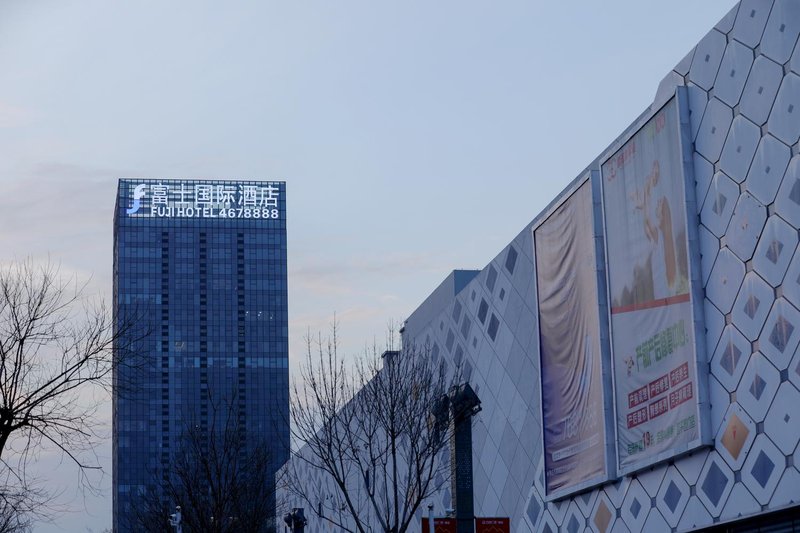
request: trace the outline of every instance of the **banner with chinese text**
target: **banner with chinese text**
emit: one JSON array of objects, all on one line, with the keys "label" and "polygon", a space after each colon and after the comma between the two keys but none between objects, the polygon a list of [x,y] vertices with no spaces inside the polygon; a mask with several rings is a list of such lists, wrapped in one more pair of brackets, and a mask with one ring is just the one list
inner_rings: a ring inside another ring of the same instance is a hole
[{"label": "banner with chinese text", "polygon": [[685,182],[680,141],[681,137],[677,98],[673,98],[602,165],[608,286],[611,312],[610,324],[614,372],[619,470],[624,473],[667,457],[672,452],[685,451],[689,444],[700,439],[693,304],[691,296]]}]

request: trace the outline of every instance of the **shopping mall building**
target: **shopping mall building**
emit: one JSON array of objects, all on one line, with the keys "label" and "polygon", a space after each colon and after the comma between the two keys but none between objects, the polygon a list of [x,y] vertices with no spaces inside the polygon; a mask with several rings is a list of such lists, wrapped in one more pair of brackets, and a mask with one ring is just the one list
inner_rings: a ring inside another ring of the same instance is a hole
[{"label": "shopping mall building", "polygon": [[[789,524],[800,503],[800,254],[797,250],[800,219],[800,3],[796,0],[744,0],[730,11],[662,81],[650,106],[480,272],[455,272],[405,322],[404,341],[428,345],[467,378],[480,399],[482,410],[474,419],[472,445],[475,516],[509,517],[512,532],[645,531],[682,531],[708,527],[717,530],[779,522]],[[452,506],[449,482],[433,497],[434,515],[441,516]],[[306,510],[312,532],[329,527]],[[323,473],[308,471],[308,484],[326,483]]]}]

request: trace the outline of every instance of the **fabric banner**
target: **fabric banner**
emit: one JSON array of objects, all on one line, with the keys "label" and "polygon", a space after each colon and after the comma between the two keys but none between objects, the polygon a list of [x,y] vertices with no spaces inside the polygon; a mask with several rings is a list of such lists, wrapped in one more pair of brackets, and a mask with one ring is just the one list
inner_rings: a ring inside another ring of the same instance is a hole
[{"label": "fabric banner", "polygon": [[587,180],[534,231],[539,319],[543,440],[545,460],[545,482],[548,495],[591,481],[603,481],[607,475],[605,421],[597,280],[591,183]]},{"label": "fabric banner", "polygon": [[688,259],[686,196],[682,166],[677,100],[673,99],[657,113],[602,166],[609,291],[611,310],[611,341],[614,366],[618,459],[620,470],[624,472],[686,449],[687,444],[699,438],[696,357]]}]

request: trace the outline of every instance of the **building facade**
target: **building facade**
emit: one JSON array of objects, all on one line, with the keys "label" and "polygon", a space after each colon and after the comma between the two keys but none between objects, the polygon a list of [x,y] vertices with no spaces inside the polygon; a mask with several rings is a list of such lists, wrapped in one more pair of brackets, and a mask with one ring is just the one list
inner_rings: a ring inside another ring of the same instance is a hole
[{"label": "building facade", "polygon": [[[137,497],[161,494],[163,484],[170,476],[170,465],[188,428],[212,431],[232,420],[250,447],[268,444],[272,463],[278,467],[289,455],[286,205],[285,182],[124,179],[119,181],[114,220],[114,313],[118,324],[130,316],[137,319],[136,335],[145,332],[128,358],[132,363],[115,367],[113,406],[113,498],[114,532],[136,531],[134,515]],[[274,469],[263,474],[274,481]]]},{"label": "building facade", "polygon": [[[405,322],[404,340],[431,344],[453,366],[458,364],[482,402],[473,427],[474,508],[476,516],[510,518],[512,532],[615,532],[686,531],[754,520],[763,524],[800,513],[800,428],[795,407],[800,403],[800,264],[800,119],[800,4],[794,0],[742,0],[663,78],[652,105],[509,243],[478,275],[457,292],[436,290]],[[438,517],[453,505],[446,483],[431,502]],[[326,484],[323,473],[308,471],[309,483]],[[310,531],[326,531],[326,522],[309,520]],[[614,189],[628,180],[631,188]]]}]

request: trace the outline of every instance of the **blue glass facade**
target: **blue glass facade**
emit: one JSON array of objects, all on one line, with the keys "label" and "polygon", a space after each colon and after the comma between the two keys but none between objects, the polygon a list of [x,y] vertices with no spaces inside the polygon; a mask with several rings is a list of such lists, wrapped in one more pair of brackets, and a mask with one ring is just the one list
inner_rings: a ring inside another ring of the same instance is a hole
[{"label": "blue glass facade", "polygon": [[285,182],[122,179],[119,183],[114,220],[114,311],[117,322],[135,314],[148,334],[135,347],[142,363],[116,368],[113,413],[113,451],[114,531],[129,531],[133,500],[138,494],[159,492],[187,424],[213,428],[214,404],[224,404],[235,411],[239,428],[254,445],[268,443],[275,468],[286,461],[289,447],[286,217]]}]

